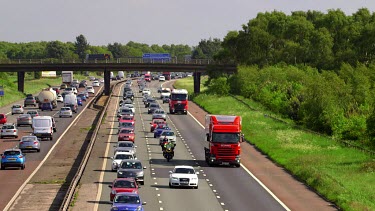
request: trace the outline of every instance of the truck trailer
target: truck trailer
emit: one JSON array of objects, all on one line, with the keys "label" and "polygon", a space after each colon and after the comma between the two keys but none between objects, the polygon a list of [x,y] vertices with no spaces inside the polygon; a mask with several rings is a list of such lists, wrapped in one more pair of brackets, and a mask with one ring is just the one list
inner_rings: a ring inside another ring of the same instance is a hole
[{"label": "truck trailer", "polygon": [[208,145],[204,148],[205,154],[205,159],[209,166],[218,165],[231,165],[236,167],[240,167],[240,158],[241,148],[240,144],[243,140],[244,137],[242,133],[242,121],[240,116],[214,115],[206,115],[205,127],[206,139]]}]

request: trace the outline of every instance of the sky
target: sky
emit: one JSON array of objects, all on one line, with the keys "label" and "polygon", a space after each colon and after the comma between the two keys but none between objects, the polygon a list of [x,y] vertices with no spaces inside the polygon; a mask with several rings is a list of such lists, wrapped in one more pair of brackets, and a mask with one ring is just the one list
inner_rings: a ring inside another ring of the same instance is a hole
[{"label": "sky", "polygon": [[298,11],[317,10],[325,13],[330,9],[340,9],[350,16],[360,8],[368,8],[371,12],[375,12],[375,0],[369,0],[184,0],[68,0],[0,0],[0,41],[15,42],[46,41],[58,40],[64,42],[74,42],[78,35],[83,34],[91,45],[105,45],[116,42],[125,44],[130,41],[150,44],[185,44],[196,47],[201,39],[218,38],[222,39],[230,30],[241,30],[243,24],[256,17],[259,12],[282,11],[289,15],[291,11]]}]

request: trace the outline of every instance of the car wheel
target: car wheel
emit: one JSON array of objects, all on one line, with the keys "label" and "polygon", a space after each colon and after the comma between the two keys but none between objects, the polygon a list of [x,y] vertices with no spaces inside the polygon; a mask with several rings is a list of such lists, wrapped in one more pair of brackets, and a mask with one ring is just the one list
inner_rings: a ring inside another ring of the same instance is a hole
[{"label": "car wheel", "polygon": [[173,188],[174,187],[170,184],[172,183],[169,183],[169,188]]},{"label": "car wheel", "polygon": [[1,170],[4,170],[5,168],[5,166],[3,165],[1,165]]},{"label": "car wheel", "polygon": [[145,185],[143,184],[146,182],[142,181],[140,183],[141,185]]},{"label": "car wheel", "polygon": [[40,152],[40,149],[37,149],[37,152]]},{"label": "car wheel", "polygon": [[156,138],[156,134],[154,134],[154,138]]},{"label": "car wheel", "polygon": [[17,124],[17,127],[20,127],[20,124]]},{"label": "car wheel", "polygon": [[13,115],[13,113],[10,114]]},{"label": "car wheel", "polygon": [[21,167],[22,171],[23,170],[25,169],[25,165],[24,163]]},{"label": "car wheel", "polygon": [[54,140],[53,139],[52,135],[50,138],[50,141]]},{"label": "car wheel", "polygon": [[18,136],[15,136],[15,138],[18,138]]},{"label": "car wheel", "polygon": [[3,136],[0,136],[0,139],[3,139]]},{"label": "car wheel", "polygon": [[62,116],[59,116],[59,118],[62,118]]},{"label": "car wheel", "polygon": [[194,187],[192,188],[194,189],[198,189],[198,185]]}]

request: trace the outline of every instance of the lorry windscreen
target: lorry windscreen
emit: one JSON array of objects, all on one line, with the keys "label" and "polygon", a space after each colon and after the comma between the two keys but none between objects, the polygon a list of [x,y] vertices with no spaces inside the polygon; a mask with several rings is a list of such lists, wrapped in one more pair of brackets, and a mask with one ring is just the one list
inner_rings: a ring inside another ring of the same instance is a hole
[{"label": "lorry windscreen", "polygon": [[185,94],[172,94],[171,98],[169,99],[174,100],[187,100],[187,95]]},{"label": "lorry windscreen", "polygon": [[212,142],[217,143],[238,143],[240,140],[240,134],[238,133],[212,133]]}]

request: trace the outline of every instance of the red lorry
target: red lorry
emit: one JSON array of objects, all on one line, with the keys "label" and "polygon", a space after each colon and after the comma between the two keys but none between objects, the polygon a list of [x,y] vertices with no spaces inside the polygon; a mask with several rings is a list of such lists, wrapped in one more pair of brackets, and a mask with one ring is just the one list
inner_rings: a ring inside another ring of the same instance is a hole
[{"label": "red lorry", "polygon": [[165,80],[171,80],[171,73],[169,72],[163,72],[162,74],[165,78]]},{"label": "red lorry", "polygon": [[240,155],[241,149],[240,144],[243,140],[243,134],[241,133],[242,127],[241,123],[242,121],[240,116],[213,115],[206,115],[206,124],[205,126],[206,138],[209,146],[204,148],[205,152],[205,159],[209,166],[218,165],[232,165],[240,168]]},{"label": "red lorry", "polygon": [[145,81],[147,82],[151,82],[151,74],[150,73],[146,73],[144,76]]},{"label": "red lorry", "polygon": [[188,91],[185,89],[173,89],[171,92],[169,103],[169,113],[172,114],[179,112],[181,112],[186,115],[188,111]]}]

